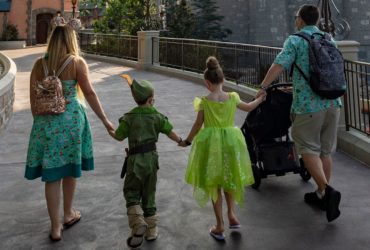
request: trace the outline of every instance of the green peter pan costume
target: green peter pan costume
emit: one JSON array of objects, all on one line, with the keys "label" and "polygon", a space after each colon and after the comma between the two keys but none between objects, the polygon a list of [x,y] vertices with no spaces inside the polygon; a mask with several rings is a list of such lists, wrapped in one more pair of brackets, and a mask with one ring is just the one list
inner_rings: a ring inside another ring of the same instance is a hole
[{"label": "green peter pan costume", "polygon": [[[123,190],[127,208],[140,204],[144,212],[144,217],[155,215],[156,211],[155,197],[158,165],[158,154],[155,149],[151,151],[143,153],[130,154],[127,160],[127,171]],[[159,133],[169,134],[173,127],[166,117],[160,113],[153,107],[147,107],[139,106],[136,107],[119,119],[119,126],[115,132],[117,140],[122,140],[128,137],[129,150],[140,147],[141,146],[156,143],[158,139]],[[153,89],[150,83],[146,81],[134,81],[131,87],[132,93],[136,101],[145,100],[153,94]]]}]

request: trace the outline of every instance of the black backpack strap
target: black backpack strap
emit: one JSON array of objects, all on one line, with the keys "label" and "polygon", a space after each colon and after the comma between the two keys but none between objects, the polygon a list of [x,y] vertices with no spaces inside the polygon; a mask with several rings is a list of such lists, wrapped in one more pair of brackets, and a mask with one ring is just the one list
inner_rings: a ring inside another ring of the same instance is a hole
[{"label": "black backpack strap", "polygon": [[[306,76],[302,69],[301,69],[294,61],[290,72],[290,76],[291,78],[293,74],[293,70],[295,66],[297,68],[299,72],[306,81],[310,81],[309,80],[308,76]],[[308,34],[304,32],[299,32],[292,35],[297,36],[303,38],[305,40],[310,44],[310,43],[313,38],[313,37]],[[317,33],[318,34],[322,35],[323,34]]]},{"label": "black backpack strap", "polygon": [[306,81],[309,81],[308,77],[307,77],[301,68],[294,62],[291,69],[290,76],[292,76],[294,67],[295,67],[297,68],[299,72]]},{"label": "black backpack strap", "polygon": [[309,44],[313,38],[313,37],[308,34],[304,32],[298,32],[300,33],[296,33],[292,35],[300,37],[302,38],[308,42]]}]

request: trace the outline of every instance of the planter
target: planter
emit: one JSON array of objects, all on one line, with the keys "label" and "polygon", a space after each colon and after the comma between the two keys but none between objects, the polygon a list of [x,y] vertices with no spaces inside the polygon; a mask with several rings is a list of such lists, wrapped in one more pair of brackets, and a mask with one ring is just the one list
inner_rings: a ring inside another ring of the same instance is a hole
[{"label": "planter", "polygon": [[26,41],[24,40],[20,40],[22,41],[0,41],[0,49],[3,50],[20,49],[22,49],[26,47]]}]

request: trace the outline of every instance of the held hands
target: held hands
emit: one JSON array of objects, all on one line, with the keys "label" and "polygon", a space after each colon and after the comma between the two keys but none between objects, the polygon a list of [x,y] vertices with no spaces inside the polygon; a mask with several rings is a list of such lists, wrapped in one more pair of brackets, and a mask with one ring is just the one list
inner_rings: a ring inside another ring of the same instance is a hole
[{"label": "held hands", "polygon": [[180,139],[178,142],[178,146],[182,147],[186,147],[191,145],[191,142],[190,141],[186,139],[187,140],[182,140],[181,136],[179,139]]},{"label": "held hands", "polygon": [[183,147],[187,147],[188,145],[184,142],[186,141],[181,140],[178,144],[178,146]]},{"label": "held hands", "polygon": [[103,123],[108,133],[114,138],[115,138],[115,130],[113,125],[109,120],[105,120],[104,122],[103,120]]}]

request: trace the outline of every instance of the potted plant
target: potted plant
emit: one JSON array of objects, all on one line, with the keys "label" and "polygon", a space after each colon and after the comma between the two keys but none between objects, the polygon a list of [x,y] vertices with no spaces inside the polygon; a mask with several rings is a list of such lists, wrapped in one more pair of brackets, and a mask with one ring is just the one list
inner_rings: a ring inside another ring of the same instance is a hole
[{"label": "potted plant", "polygon": [[24,40],[18,40],[18,30],[16,26],[12,24],[7,24],[2,34],[0,44],[0,49],[5,49],[3,50],[10,49],[16,49],[25,48],[26,44]]}]

